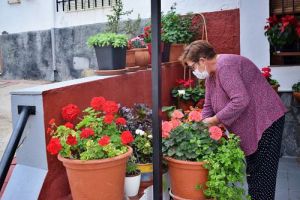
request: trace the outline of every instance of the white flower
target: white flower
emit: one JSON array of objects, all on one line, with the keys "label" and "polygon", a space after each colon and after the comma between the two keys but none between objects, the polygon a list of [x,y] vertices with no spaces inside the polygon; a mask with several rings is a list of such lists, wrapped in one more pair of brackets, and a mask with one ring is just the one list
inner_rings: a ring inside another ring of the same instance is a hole
[{"label": "white flower", "polygon": [[185,94],[185,90],[178,90],[178,94],[180,95],[184,95]]},{"label": "white flower", "polygon": [[148,135],[148,138],[152,139],[154,137],[152,135]]},{"label": "white flower", "polygon": [[138,135],[142,135],[141,136],[145,134],[146,133],[142,130],[138,129],[134,132]]}]

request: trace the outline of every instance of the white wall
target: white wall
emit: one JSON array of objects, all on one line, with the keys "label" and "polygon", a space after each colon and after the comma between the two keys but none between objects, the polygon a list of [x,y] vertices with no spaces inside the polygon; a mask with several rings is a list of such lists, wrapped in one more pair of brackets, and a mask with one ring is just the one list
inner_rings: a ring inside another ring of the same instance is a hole
[{"label": "white wall", "polygon": [[241,55],[242,55],[250,59],[260,68],[264,66],[269,65],[270,61],[269,48],[269,44],[267,39],[264,35],[264,27],[266,23],[266,19],[269,15],[269,0],[240,0],[240,39]]},{"label": "white wall", "polygon": [[[0,0],[0,33],[5,30],[10,33],[50,29],[54,26],[57,28],[81,25],[98,23],[107,21],[106,15],[110,13],[110,8],[97,9],[93,10],[73,12],[56,12],[55,0],[21,0],[21,4],[8,5],[7,0]],[[209,12],[239,8],[239,0],[166,0],[162,0],[162,11],[167,12],[175,1],[177,4],[177,11],[182,14],[189,12]],[[129,10],[133,9],[133,13],[128,18],[136,19],[139,13],[142,18],[150,18],[150,4],[151,0],[123,0],[124,10]]]},{"label": "white wall", "polygon": [[29,31],[44,30],[50,28],[53,21],[51,16],[52,8],[52,3],[55,0],[21,0],[21,4],[8,4],[6,0],[0,0],[0,35],[3,31],[7,31],[9,33],[13,33]]}]

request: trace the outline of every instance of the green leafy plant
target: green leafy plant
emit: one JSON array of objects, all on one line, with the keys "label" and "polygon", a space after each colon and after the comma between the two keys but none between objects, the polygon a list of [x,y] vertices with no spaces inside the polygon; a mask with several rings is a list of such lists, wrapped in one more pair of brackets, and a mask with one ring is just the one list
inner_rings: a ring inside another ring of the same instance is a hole
[{"label": "green leafy plant", "polygon": [[262,74],[266,79],[270,85],[276,86],[280,86],[278,81],[274,79],[270,78],[272,77],[271,73],[271,69],[268,65],[267,67],[263,67],[261,71],[262,71]]},{"label": "green leafy plant", "polygon": [[292,88],[293,92],[300,92],[300,82],[296,82],[298,83],[293,84]]},{"label": "green leafy plant", "polygon": [[146,43],[145,45],[144,38],[142,37],[138,36],[134,38],[133,38],[128,41],[128,49],[139,48],[146,48]]},{"label": "green leafy plant", "polygon": [[135,104],[132,108],[124,107],[122,107],[120,111],[121,115],[121,116],[125,118],[127,122],[127,126],[130,131],[134,133],[135,140],[136,141],[132,143],[133,153],[136,158],[138,163],[151,163],[152,161],[153,148],[152,141],[152,111],[147,105],[143,104]]},{"label": "green leafy plant", "polygon": [[200,101],[199,100],[205,97],[205,89],[203,86],[191,79],[186,80],[182,79],[176,81],[177,85],[177,86],[172,89],[171,93],[173,98],[185,100],[184,101],[192,100],[196,103]]},{"label": "green leafy plant", "polygon": [[162,39],[164,42],[171,43],[178,43],[176,44],[182,43],[186,43],[186,44],[191,42],[194,35],[194,33],[191,28],[192,22],[192,17],[193,16],[189,15],[182,16],[176,13],[176,3],[174,3],[171,8],[166,14],[162,15],[162,22],[163,32]]},{"label": "green leafy plant", "polygon": [[107,15],[108,20],[107,27],[106,31],[108,32],[119,33],[120,29],[120,21],[122,16],[126,16],[132,13],[133,11],[134,10],[127,11],[123,11],[123,5],[122,0],[116,0],[115,6],[114,4],[112,7],[112,13],[111,15]]},{"label": "green leafy plant", "polygon": [[299,23],[297,19],[294,15],[286,15],[279,18],[275,15],[271,16],[267,19],[267,25],[264,27],[265,31],[265,35],[268,39],[274,50],[279,50],[286,45],[291,45],[296,42],[295,41],[299,39],[300,35],[300,27]]},{"label": "green leafy plant", "polygon": [[106,46],[112,46],[115,48],[122,47],[126,47],[127,45],[127,40],[128,40],[127,36],[123,34],[107,33],[100,33],[89,37],[88,42],[87,42],[89,47],[93,47],[97,46],[101,47]]},{"label": "green leafy plant", "polygon": [[129,19],[124,22],[124,26],[123,30],[125,34],[129,36],[131,38],[139,34],[140,32],[141,21],[140,14],[138,14],[138,18],[135,20]]},{"label": "green leafy plant", "polygon": [[140,174],[140,170],[138,168],[137,170],[137,165],[136,161],[137,161],[135,157],[133,156],[132,156],[128,159],[126,167],[126,175],[127,177],[139,175]]},{"label": "green leafy plant", "polygon": [[91,106],[82,111],[74,104],[69,104],[61,109],[62,118],[66,123],[59,125],[57,125],[54,118],[49,121],[49,127],[47,130],[47,134],[51,135],[51,139],[47,146],[47,150],[53,155],[59,154],[63,157],[72,159],[87,160],[101,159],[114,157],[125,153],[128,149],[127,145],[133,142],[134,138],[131,133],[131,132],[126,129],[126,120],[118,115],[119,105],[112,101],[108,101],[101,97],[94,97],[91,101]]},{"label": "green leafy plant", "polygon": [[[245,176],[245,156],[239,145],[240,139],[233,134],[225,135],[220,127],[214,126],[209,128],[202,121],[200,110],[195,109],[190,111],[185,114],[178,110],[174,111],[171,116],[171,120],[163,122],[162,127],[163,140],[162,141],[163,146],[162,150],[164,155],[175,159],[205,163],[204,167],[209,170],[208,179],[206,185],[208,188],[204,190],[204,194],[209,198],[221,200],[227,200],[229,199],[240,200],[244,199],[245,193],[242,186]],[[195,189],[199,190],[205,188],[203,185],[195,185]]]}]

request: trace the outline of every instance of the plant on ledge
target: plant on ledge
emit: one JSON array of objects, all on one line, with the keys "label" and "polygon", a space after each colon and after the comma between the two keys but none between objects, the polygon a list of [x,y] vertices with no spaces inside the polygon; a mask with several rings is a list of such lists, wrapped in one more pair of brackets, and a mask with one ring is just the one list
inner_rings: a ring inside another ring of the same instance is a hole
[{"label": "plant on ledge", "polygon": [[181,107],[182,103],[186,103],[190,106],[194,106],[197,103],[202,99],[204,99],[205,95],[205,89],[202,85],[197,82],[195,83],[196,82],[192,79],[190,79],[184,80],[184,79],[176,80],[177,86],[172,89],[171,93],[173,98],[175,98],[177,101],[177,107],[185,110],[189,108]]},{"label": "plant on ledge", "polygon": [[300,102],[300,82],[296,82],[298,83],[293,84],[292,89],[293,93],[293,97],[294,96],[296,100]]},{"label": "plant on ledge", "polygon": [[300,25],[297,19],[294,15],[286,15],[280,18],[280,19],[275,15],[271,16],[267,19],[267,24],[264,28],[265,30],[265,34],[274,50],[275,51],[279,51],[284,47],[286,47],[295,44],[298,39],[299,39],[300,35]]},{"label": "plant on ledge", "polygon": [[[58,159],[62,162],[66,169],[73,199],[93,199],[97,196],[101,196],[104,199],[122,199],[123,197],[126,163],[128,158],[132,153],[132,148],[127,145],[134,142],[134,138],[130,131],[126,129],[126,120],[118,115],[119,106],[116,102],[107,100],[102,97],[95,97],[90,101],[90,106],[82,111],[74,104],[69,104],[62,108],[61,114],[65,124],[57,125],[54,118],[49,121],[49,127],[47,132],[51,137],[50,141],[47,146],[47,150],[53,155],[58,154]],[[101,184],[96,187],[89,187],[100,182],[109,183],[115,186],[112,190],[110,184]]]},{"label": "plant on ledge", "polygon": [[280,86],[278,81],[274,79],[270,78],[272,77],[271,73],[271,69],[268,65],[267,67],[264,67],[260,70],[262,71],[262,75],[265,77],[268,82],[273,88],[276,91],[278,91],[278,87]]},{"label": "plant on ledge", "polygon": [[92,36],[88,39],[88,43],[89,47],[96,47],[112,46],[115,48],[121,47],[122,48],[127,46],[127,36],[123,34],[109,33],[100,33],[93,36]]},{"label": "plant on ledge", "polygon": [[[229,199],[240,200],[244,199],[245,192],[240,183],[243,183],[245,176],[245,165],[244,160],[245,156],[239,145],[240,139],[233,134],[225,135],[220,127],[214,126],[209,128],[202,121],[200,110],[194,109],[184,114],[180,111],[176,110],[172,113],[170,121],[164,121],[162,125],[163,146],[162,150],[166,160],[168,161],[172,192],[175,197],[186,199],[210,199],[227,200]],[[189,191],[181,189],[183,184]],[[180,180],[180,182],[175,182],[172,180]]]}]

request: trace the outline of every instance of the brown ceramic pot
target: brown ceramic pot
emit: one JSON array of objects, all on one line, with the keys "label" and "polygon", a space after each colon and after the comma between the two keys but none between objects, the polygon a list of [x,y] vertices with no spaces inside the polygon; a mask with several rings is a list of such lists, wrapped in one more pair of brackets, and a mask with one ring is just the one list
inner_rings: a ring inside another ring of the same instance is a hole
[{"label": "brown ceramic pot", "polygon": [[126,169],[126,163],[128,158],[132,153],[132,148],[129,147],[128,151],[124,154],[111,158],[96,160],[90,160],[86,161],[78,160],[73,160],[64,158],[58,155],[58,159],[62,162],[66,169],[69,182],[73,199],[76,200],[84,200],[82,199],[95,200],[103,199],[118,200],[123,199],[124,195],[124,185]]},{"label": "brown ceramic pot", "polygon": [[149,63],[149,56],[148,49],[146,48],[135,48],[137,49],[133,49],[135,53],[135,65],[138,66],[147,66]]},{"label": "brown ceramic pot", "polygon": [[178,160],[168,157],[164,157],[168,164],[171,186],[172,193],[179,199],[205,200],[206,199],[202,189],[198,190],[195,187],[199,185],[205,186],[208,176],[208,170],[203,167],[204,162],[198,162],[184,161]]},{"label": "brown ceramic pot", "polygon": [[183,52],[185,45],[186,44],[171,44],[170,51],[170,55],[169,60],[170,62],[174,61],[178,61],[179,58]]},{"label": "brown ceramic pot", "polygon": [[135,51],[133,50],[127,50],[126,53],[126,67],[131,67],[135,66]]},{"label": "brown ceramic pot", "polygon": [[278,92],[278,89],[280,85],[271,85],[273,89],[277,92]]},{"label": "brown ceramic pot", "polygon": [[295,99],[299,102],[300,102],[300,92],[293,92],[293,95]]}]

